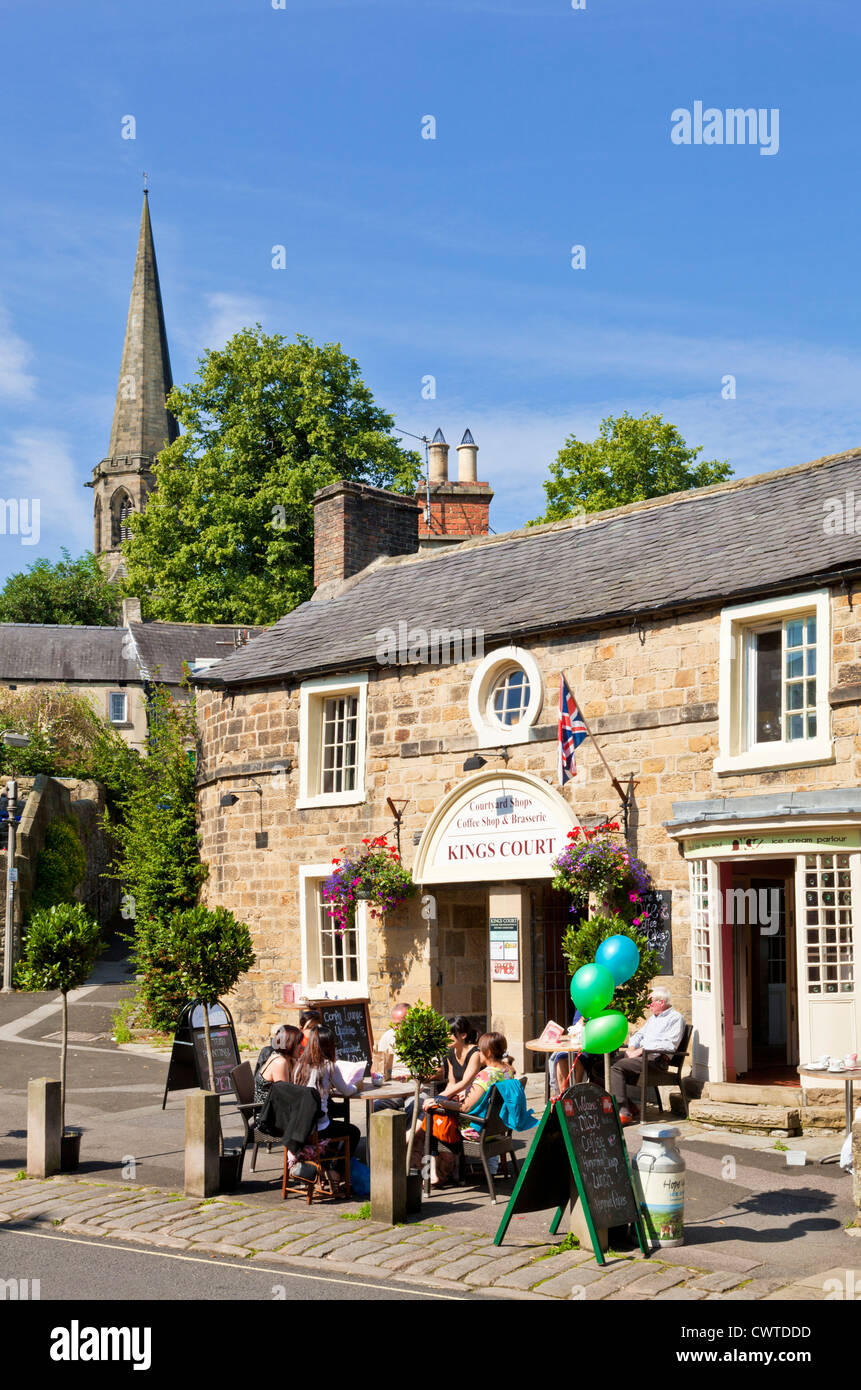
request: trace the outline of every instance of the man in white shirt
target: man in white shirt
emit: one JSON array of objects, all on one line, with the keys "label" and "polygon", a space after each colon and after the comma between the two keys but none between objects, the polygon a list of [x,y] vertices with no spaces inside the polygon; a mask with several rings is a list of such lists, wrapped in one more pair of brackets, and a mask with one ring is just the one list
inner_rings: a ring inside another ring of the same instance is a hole
[{"label": "man in white shirt", "polygon": [[[640,1081],[645,1058],[651,1070],[665,1069],[671,1057],[679,1047],[685,1025],[684,1017],[671,1006],[669,990],[658,985],[651,991],[650,1014],[643,1026],[632,1035],[626,1048],[615,1053],[611,1060],[610,1075],[610,1088],[616,1099],[622,1124],[629,1125],[635,1120],[626,1098],[626,1085]],[[603,1081],[603,1074],[599,1078],[594,1063],[599,1063],[603,1072],[603,1057],[591,1057],[590,1075],[601,1085]]]}]

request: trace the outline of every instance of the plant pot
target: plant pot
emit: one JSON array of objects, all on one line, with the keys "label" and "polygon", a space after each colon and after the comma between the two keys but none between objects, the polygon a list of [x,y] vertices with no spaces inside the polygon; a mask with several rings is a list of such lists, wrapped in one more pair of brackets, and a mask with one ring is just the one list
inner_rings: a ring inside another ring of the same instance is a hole
[{"label": "plant pot", "polygon": [[239,1185],[240,1179],[242,1152],[238,1151],[222,1154],[219,1159],[219,1192],[233,1192]]},{"label": "plant pot", "polygon": [[422,1202],[422,1192],[423,1180],[420,1172],[408,1172],[406,1183],[406,1211],[408,1215],[420,1214]]},{"label": "plant pot", "polygon": [[73,1171],[78,1168],[80,1159],[80,1148],[83,1131],[66,1129],[61,1137],[60,1156],[60,1167],[63,1172]]}]

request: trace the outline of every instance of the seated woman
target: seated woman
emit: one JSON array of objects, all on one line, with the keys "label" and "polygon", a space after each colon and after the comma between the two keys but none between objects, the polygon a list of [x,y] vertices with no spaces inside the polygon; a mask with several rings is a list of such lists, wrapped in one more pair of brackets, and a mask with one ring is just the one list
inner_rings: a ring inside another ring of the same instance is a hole
[{"label": "seated woman", "polygon": [[265,1103],[269,1096],[271,1085],[277,1081],[292,1082],[294,1069],[300,1052],[303,1035],[300,1029],[291,1025],[281,1025],[273,1035],[271,1047],[263,1049],[258,1060],[254,1075],[254,1101],[260,1104]]},{"label": "seated woman", "polygon": [[[500,1081],[513,1079],[515,1070],[506,1061],[507,1039],[499,1033],[485,1033],[478,1040],[479,1067],[472,1078],[465,1096],[440,1094],[435,1100],[444,1119],[455,1119],[460,1127],[468,1124],[469,1112],[483,1107],[484,1098],[492,1086]],[[454,1151],[457,1146],[454,1136],[442,1138],[442,1129],[435,1116],[434,1133],[438,1141],[445,1144],[447,1151],[440,1150],[437,1155],[436,1180],[438,1184],[444,1182],[454,1168]],[[479,1138],[478,1131],[464,1127],[460,1137]],[[423,1137],[416,1136],[418,1150],[414,1149],[414,1155],[421,1152]],[[494,1171],[492,1159],[490,1171]]]},{"label": "seated woman", "polygon": [[447,1097],[454,1097],[465,1094],[469,1090],[473,1080],[481,1065],[479,1049],[476,1045],[476,1033],[468,1019],[463,1016],[455,1016],[449,1020],[450,1032],[452,1044],[447,1053],[443,1065],[444,1087],[440,1094]]},{"label": "seated woman", "polygon": [[320,1012],[315,1009],[308,1009],[301,1012],[299,1018],[299,1027],[302,1031],[303,1037],[301,1045],[302,1050],[306,1048],[307,1039],[311,1031],[315,1030],[320,1026],[322,1019]]},{"label": "seated woman", "polygon": [[[308,1031],[305,1047],[293,1071],[293,1081],[296,1085],[314,1088],[320,1096],[321,1111],[318,1123],[318,1139],[324,1140],[349,1137],[350,1158],[355,1157],[361,1136],[358,1127],[341,1120],[331,1120],[328,1111],[329,1098],[332,1093],[347,1097],[358,1095],[363,1084],[351,1085],[345,1081],[339,1070],[336,1054],[336,1040],[334,1032],[323,1024]],[[329,1169],[327,1175],[333,1192],[338,1192],[339,1176],[335,1169]]]}]

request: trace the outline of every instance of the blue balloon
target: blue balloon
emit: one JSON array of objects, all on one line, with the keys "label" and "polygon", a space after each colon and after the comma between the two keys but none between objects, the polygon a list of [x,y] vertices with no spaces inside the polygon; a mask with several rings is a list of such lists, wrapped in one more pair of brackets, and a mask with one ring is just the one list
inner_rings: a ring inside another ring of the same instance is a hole
[{"label": "blue balloon", "polygon": [[596,952],[595,961],[611,973],[616,985],[620,985],[632,977],[638,968],[640,960],[639,950],[632,939],[623,935],[613,935],[603,941]]}]

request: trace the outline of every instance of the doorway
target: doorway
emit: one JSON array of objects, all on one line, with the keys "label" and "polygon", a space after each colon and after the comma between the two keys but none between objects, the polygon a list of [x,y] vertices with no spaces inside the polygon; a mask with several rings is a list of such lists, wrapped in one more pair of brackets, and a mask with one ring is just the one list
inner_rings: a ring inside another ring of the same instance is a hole
[{"label": "doorway", "polygon": [[538,1033],[551,1019],[567,1029],[573,1017],[574,1009],[570,996],[570,971],[562,947],[562,941],[567,930],[582,921],[585,915],[581,912],[571,912],[571,898],[567,895],[544,884],[537,905],[540,943],[539,955],[543,954],[543,1018],[535,1020]]},{"label": "doorway", "polygon": [[731,864],[722,867],[730,872],[721,875],[724,889],[724,932],[731,934],[732,968],[732,1058],[736,1077],[763,1082],[770,1078],[777,1082],[794,1075],[794,1065],[798,1060],[794,886],[795,860],[790,859]]}]

